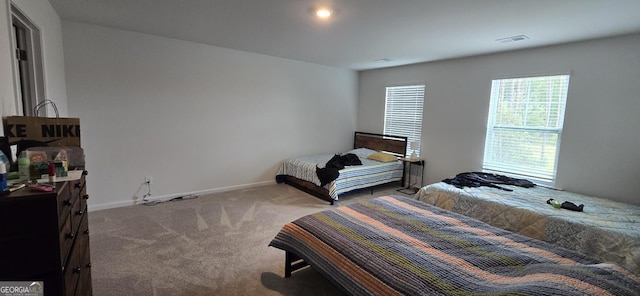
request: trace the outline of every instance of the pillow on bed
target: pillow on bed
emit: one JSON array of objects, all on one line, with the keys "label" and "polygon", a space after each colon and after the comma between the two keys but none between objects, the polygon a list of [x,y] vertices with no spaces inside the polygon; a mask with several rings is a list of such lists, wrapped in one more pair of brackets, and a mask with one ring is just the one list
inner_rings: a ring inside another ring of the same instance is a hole
[{"label": "pillow on bed", "polygon": [[348,153],[352,153],[356,155],[360,158],[368,158],[369,155],[373,154],[378,152],[378,151],[366,148],[358,148],[347,152]]},{"label": "pillow on bed", "polygon": [[397,156],[387,153],[381,152],[377,152],[372,154],[367,157],[369,159],[378,161],[383,162],[389,162],[396,161],[398,160]]}]

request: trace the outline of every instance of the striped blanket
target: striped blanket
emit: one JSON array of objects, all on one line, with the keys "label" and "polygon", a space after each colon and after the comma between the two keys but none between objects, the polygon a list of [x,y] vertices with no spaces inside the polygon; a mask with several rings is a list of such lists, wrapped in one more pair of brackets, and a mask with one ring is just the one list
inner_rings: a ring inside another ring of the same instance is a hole
[{"label": "striped blanket", "polygon": [[[338,201],[338,195],[357,189],[367,188],[373,186],[401,180],[403,173],[403,166],[401,162],[386,162],[386,163],[368,159],[365,157],[359,157],[363,165],[353,166],[348,166],[339,171],[339,177],[325,186],[327,189],[331,198]],[[333,154],[327,154],[325,155],[302,156],[286,160],[279,168],[277,175],[289,175],[312,183],[318,186],[321,184],[316,172],[316,167],[324,167],[326,163],[335,155]]]},{"label": "striped blanket", "polygon": [[291,252],[299,256],[348,294],[361,295],[469,295],[478,294],[565,295],[637,295],[640,290],[640,278],[615,264],[602,263],[570,250],[494,227],[474,219],[441,209],[413,199],[397,196],[383,196],[365,202],[337,208],[306,216],[285,225],[271,242],[271,246]]}]

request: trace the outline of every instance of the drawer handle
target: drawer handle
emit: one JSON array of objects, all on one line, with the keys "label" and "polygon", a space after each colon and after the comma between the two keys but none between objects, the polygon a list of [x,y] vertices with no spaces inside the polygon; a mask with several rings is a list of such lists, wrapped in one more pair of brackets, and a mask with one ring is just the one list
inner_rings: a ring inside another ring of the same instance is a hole
[{"label": "drawer handle", "polygon": [[89,195],[87,194],[86,193],[83,197],[83,199],[87,200],[88,198],[89,200]]},{"label": "drawer handle", "polygon": [[86,268],[91,268],[91,266],[92,268],[91,263],[88,263],[86,266]]},{"label": "drawer handle", "polygon": [[71,199],[67,199],[63,201],[63,205],[67,206],[71,206],[72,204]]},{"label": "drawer handle", "polygon": [[84,213],[83,212],[82,210],[78,210],[76,213],[76,215],[80,216]]},{"label": "drawer handle", "polygon": [[66,236],[67,239],[72,239],[76,236],[75,235],[72,231],[70,234],[69,232]]},{"label": "drawer handle", "polygon": [[83,233],[87,235],[89,234],[89,229],[88,229],[83,232]]},{"label": "drawer handle", "polygon": [[75,188],[82,188],[83,184],[84,183],[75,183]]},{"label": "drawer handle", "polygon": [[77,267],[73,269],[73,273],[80,273],[81,272],[81,268],[79,267]]}]

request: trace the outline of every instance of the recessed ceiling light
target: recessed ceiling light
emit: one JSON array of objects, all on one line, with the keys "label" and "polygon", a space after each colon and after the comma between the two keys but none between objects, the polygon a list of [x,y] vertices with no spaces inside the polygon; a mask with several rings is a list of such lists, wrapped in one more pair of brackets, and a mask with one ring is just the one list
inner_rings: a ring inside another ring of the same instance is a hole
[{"label": "recessed ceiling light", "polygon": [[322,19],[326,19],[330,17],[333,13],[333,11],[331,9],[327,8],[318,8],[315,12],[316,16]]}]

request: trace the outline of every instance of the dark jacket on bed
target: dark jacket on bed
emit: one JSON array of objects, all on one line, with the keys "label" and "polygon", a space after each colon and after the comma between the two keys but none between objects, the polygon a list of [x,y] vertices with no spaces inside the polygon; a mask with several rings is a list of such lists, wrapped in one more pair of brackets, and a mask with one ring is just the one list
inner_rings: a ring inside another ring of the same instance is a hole
[{"label": "dark jacket on bed", "polygon": [[316,173],[321,183],[321,186],[324,186],[334,180],[338,178],[339,174],[339,170],[343,169],[347,166],[356,165],[363,165],[357,155],[350,153],[342,155],[336,154],[326,163],[324,168],[316,167]]}]

